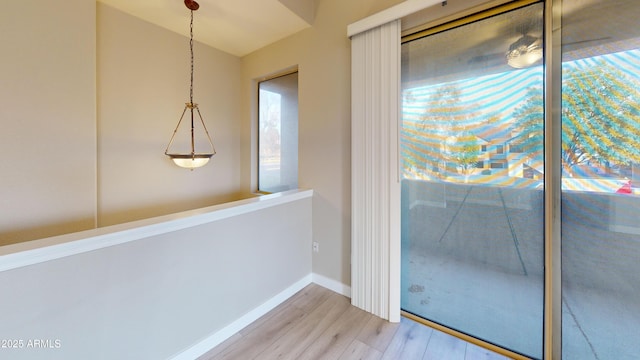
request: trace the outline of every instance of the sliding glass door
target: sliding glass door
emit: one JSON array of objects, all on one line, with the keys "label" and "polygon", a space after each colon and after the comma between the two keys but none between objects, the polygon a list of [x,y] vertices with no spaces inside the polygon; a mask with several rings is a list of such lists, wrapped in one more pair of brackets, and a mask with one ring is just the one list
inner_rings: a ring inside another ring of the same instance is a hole
[{"label": "sliding glass door", "polygon": [[543,51],[543,3],[537,3],[500,13],[491,13],[460,26],[446,28],[404,43],[402,47],[402,147],[403,169],[402,195],[402,306],[404,310],[450,328],[530,357],[541,358],[544,290],[544,195],[543,174],[544,114],[543,91],[544,86]]},{"label": "sliding glass door", "polygon": [[[640,28],[637,24],[640,0],[553,0],[554,5],[562,9],[561,26],[553,28],[562,36],[546,36],[552,44],[545,43],[545,2],[524,0],[404,37],[402,48],[402,122],[401,133],[402,189],[401,207],[402,261],[402,309],[455,334],[504,349],[514,357],[544,358],[544,334],[562,347],[562,359],[637,359],[640,353],[640,126]],[[545,315],[561,310],[562,333],[545,327]],[[548,294],[545,309],[545,289],[562,289],[557,299]],[[546,59],[545,47],[562,55]],[[559,205],[559,220],[547,207]],[[561,266],[548,262],[545,270],[545,259],[561,259]]]},{"label": "sliding glass door", "polygon": [[607,1],[563,1],[562,66],[562,287],[563,359],[589,360],[594,359],[640,359],[640,74],[640,28],[637,23],[640,12],[640,0],[611,0]]}]

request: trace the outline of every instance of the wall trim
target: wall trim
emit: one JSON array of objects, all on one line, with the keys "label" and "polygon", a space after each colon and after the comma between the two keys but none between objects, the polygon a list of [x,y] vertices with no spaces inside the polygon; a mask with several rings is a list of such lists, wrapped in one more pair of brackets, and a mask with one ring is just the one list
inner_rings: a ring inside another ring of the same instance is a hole
[{"label": "wall trim", "polygon": [[316,273],[312,273],[312,282],[339,294],[343,295],[350,298],[351,296],[351,287],[333,279],[324,276]]},{"label": "wall trim", "polygon": [[230,324],[186,350],[178,354],[171,358],[173,360],[191,360],[203,355],[232,336],[276,307],[281,304],[308,285],[312,283],[312,274],[309,274],[298,281],[264,303]]},{"label": "wall trim", "polygon": [[350,298],[351,289],[350,286],[316,273],[311,273],[304,277],[258,307],[250,311],[245,315],[208,337],[170,359],[175,360],[190,360],[203,355],[237,333],[244,328],[287,300],[292,296],[303,289],[310,284],[314,283],[327,289]]},{"label": "wall trim", "polygon": [[74,233],[0,247],[0,272],[44,262],[108,247],[130,242],[161,234],[196,226],[231,217],[307,198],[311,198],[314,190],[306,190],[298,189],[289,191],[261,196],[163,216]]}]

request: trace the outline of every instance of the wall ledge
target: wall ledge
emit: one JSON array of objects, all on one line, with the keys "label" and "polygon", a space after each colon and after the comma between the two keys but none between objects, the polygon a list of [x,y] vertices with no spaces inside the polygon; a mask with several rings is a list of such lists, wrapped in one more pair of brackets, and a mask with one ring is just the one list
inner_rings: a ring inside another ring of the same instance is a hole
[{"label": "wall ledge", "polygon": [[5,271],[61,258],[113,246],[146,238],[152,236],[200,225],[235,216],[307,198],[312,198],[313,190],[296,189],[284,192],[261,196],[168,215],[100,228],[67,234],[0,247],[0,271]]}]

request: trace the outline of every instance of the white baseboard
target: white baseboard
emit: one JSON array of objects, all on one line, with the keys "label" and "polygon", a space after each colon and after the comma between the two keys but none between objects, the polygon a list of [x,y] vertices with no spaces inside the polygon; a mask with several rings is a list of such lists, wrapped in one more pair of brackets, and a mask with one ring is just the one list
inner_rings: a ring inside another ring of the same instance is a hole
[{"label": "white baseboard", "polygon": [[350,298],[351,296],[351,290],[350,286],[348,286],[342,283],[332,279],[316,273],[312,273],[312,282],[335,292],[343,295]]},{"label": "white baseboard", "polygon": [[253,322],[279,305],[311,283],[313,278],[311,273],[283,291],[227,326],[196,344],[190,348],[178,354],[171,358],[173,360],[191,360],[195,359],[209,351],[235,334],[245,327]]},{"label": "white baseboard", "polygon": [[184,351],[171,358],[173,360],[193,360],[206,353],[232,336],[248,325],[284,302],[296,293],[308,285],[313,283],[350,298],[351,294],[351,288],[345,284],[316,273],[312,273],[301,279],[280,293],[227,326]]}]

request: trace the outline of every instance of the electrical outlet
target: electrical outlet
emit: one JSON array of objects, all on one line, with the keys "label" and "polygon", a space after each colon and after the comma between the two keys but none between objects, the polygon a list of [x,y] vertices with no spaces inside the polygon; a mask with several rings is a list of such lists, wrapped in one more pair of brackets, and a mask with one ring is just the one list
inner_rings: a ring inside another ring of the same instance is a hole
[{"label": "electrical outlet", "polygon": [[313,248],[313,252],[319,252],[319,243],[317,242],[313,242],[312,246]]}]

